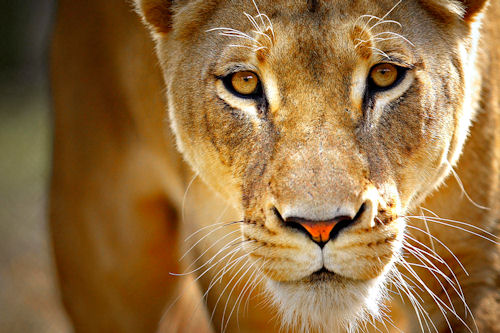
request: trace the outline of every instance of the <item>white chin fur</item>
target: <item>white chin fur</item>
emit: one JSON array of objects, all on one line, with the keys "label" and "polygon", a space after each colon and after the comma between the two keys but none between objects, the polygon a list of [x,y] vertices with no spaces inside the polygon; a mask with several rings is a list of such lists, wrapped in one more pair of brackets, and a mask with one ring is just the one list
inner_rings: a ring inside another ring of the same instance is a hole
[{"label": "white chin fur", "polygon": [[279,282],[268,280],[266,288],[279,312],[282,322],[282,328],[291,329],[296,332],[309,332],[313,330],[321,332],[356,332],[358,325],[368,321],[378,320],[382,317],[381,304],[386,295],[384,283],[385,277],[381,277],[368,281],[355,281],[342,278],[326,281],[319,281],[306,283],[300,282]]}]

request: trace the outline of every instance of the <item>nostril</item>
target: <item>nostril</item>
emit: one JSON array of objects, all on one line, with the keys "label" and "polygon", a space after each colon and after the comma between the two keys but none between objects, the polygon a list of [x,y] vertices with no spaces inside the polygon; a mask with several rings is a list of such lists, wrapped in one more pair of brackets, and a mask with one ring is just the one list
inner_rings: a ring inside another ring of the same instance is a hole
[{"label": "nostril", "polygon": [[361,216],[362,216],[366,209],[366,205],[364,202],[360,207],[360,208],[356,214],[353,218],[347,217],[346,218],[339,221],[332,230],[330,234],[330,239],[335,239],[342,230],[350,226],[359,220]]},{"label": "nostril", "polygon": [[296,217],[294,216],[283,218],[279,211],[275,208],[273,208],[275,214],[284,225],[290,228],[300,231],[308,236],[322,248],[329,240],[336,238],[341,231],[351,225],[358,220],[366,209],[366,205],[364,203],[358,211],[354,218],[347,216],[339,216],[326,220],[314,220],[301,217]]}]

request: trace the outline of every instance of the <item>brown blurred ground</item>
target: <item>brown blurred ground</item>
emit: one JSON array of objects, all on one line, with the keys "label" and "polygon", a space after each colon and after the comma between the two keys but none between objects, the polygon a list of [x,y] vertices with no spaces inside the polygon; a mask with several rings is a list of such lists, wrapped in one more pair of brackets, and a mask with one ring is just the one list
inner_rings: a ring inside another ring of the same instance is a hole
[{"label": "brown blurred ground", "polygon": [[50,148],[51,144],[50,123],[50,108],[46,62],[47,47],[50,33],[50,24],[53,14],[53,1],[47,0],[31,1],[25,0],[7,1],[0,2],[1,37],[0,50],[0,333],[61,332],[70,332],[69,326],[60,305],[57,293],[48,237],[46,215],[48,177],[50,169]]}]

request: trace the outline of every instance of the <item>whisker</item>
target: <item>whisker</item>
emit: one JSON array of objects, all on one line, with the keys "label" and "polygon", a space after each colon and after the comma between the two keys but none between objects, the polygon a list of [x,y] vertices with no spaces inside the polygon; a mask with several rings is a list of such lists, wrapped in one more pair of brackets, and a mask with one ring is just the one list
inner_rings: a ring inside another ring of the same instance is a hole
[{"label": "whisker", "polygon": [[[253,263],[251,264],[234,284],[230,291],[228,296],[227,297],[226,303],[224,307],[223,314],[221,321],[222,325],[222,332],[225,332],[229,323],[233,310],[227,318],[227,322],[224,324],[225,315],[227,310],[227,307],[231,298],[231,296],[237,286],[250,270],[253,267],[261,260],[259,259]],[[234,303],[237,303],[237,299],[236,302]]]},{"label": "whisker", "polygon": [[[455,282],[447,276],[440,270],[430,261],[421,254],[414,250],[406,246],[405,249],[413,254],[417,260],[421,262],[421,264],[413,263],[407,263],[411,266],[423,268],[429,271],[433,276],[441,287],[448,300],[453,311],[456,312],[453,303],[449,294],[447,290],[441,281],[436,274],[436,273],[447,281],[457,293],[459,296],[460,294],[455,287]],[[429,267],[425,262],[431,265],[433,267]]]},{"label": "whisker", "polygon": [[183,196],[181,211],[182,215],[182,221],[184,224],[185,220],[185,205],[188,192],[196,178],[197,178],[198,174],[196,173],[193,177],[188,184],[188,185]]},{"label": "whisker", "polygon": [[257,17],[259,17],[263,26],[265,27],[265,25],[264,21],[262,17],[262,15],[255,1],[256,0],[252,0],[254,6],[258,14]]},{"label": "whisker", "polygon": [[429,226],[426,219],[425,220],[425,215],[422,210],[422,207],[419,207],[421,215],[422,216],[424,217],[424,222],[427,233],[429,237],[430,245],[431,243],[431,247],[435,252],[435,248],[433,239],[430,231]]},{"label": "whisker", "polygon": [[[203,240],[210,235],[215,232],[229,226],[239,223],[243,223],[242,219],[241,221],[226,222],[215,224],[219,225],[216,229],[212,230],[201,238],[190,247],[179,260],[181,260],[197,245]],[[198,230],[196,233],[199,233],[202,229],[206,229],[215,225],[211,225]],[[195,233],[189,237],[186,240],[192,237]]]},{"label": "whisker", "polygon": [[245,263],[241,266],[231,278],[226,285],[220,294],[213,308],[212,315],[211,313],[210,321],[212,321],[215,314],[215,312],[220,301],[225,292],[229,287],[235,278],[237,278],[239,273],[244,269],[249,262],[247,257],[248,257],[249,254],[248,254],[243,257],[245,258],[238,258],[241,259],[246,259]]},{"label": "whisker", "polygon": [[267,47],[263,46],[258,47],[256,46],[252,47],[244,45],[232,44],[229,45],[229,47],[233,47],[246,48],[252,50],[254,52],[256,52],[263,49],[267,49]]},{"label": "whisker", "polygon": [[[460,225],[464,225],[484,233],[496,239],[500,239],[497,236],[479,227],[463,222],[448,219],[429,217],[425,218],[431,222],[436,223],[443,225],[460,230],[479,237],[495,244],[499,244],[499,241],[493,240],[478,233],[458,226],[451,224],[452,223],[456,223]],[[411,218],[420,220],[424,219],[420,216],[403,216],[407,218]]]},{"label": "whisker", "polygon": [[[447,246],[438,238],[430,234],[429,235],[431,238],[435,240],[449,252],[457,262],[466,275],[469,276],[469,274],[461,262],[451,249]],[[405,226],[409,228],[419,231],[425,234],[426,232],[423,230],[417,227],[410,225]],[[417,242],[423,246],[427,246],[417,240],[412,238],[412,240],[416,241]]]},{"label": "whisker", "polygon": [[224,27],[216,27],[218,28],[214,28],[206,30],[206,32],[208,32],[219,31],[219,35],[229,37],[233,37],[240,38],[252,41],[253,42],[257,45],[263,46],[262,45],[257,39],[256,39],[245,33],[235,29]]},{"label": "whisker", "polygon": [[[226,234],[221,238],[220,238],[207,248],[194,260],[192,262],[190,266],[197,262],[203,255],[221,241],[231,235],[241,232],[240,230],[235,230]],[[200,239],[187,250],[184,255],[180,258],[181,260],[197,245],[204,239],[214,232],[221,229],[218,229],[223,227],[222,226],[218,228],[212,231]]]},{"label": "whisker", "polygon": [[[443,276],[450,284],[462,302],[464,306],[465,310],[465,315],[470,314],[477,331],[477,325],[472,311],[468,305],[464,294],[459,281],[456,275],[452,269],[443,258],[438,255],[434,252],[438,256],[440,261],[444,264],[452,275],[456,283],[450,283],[452,282],[447,280],[450,278],[444,275]],[[451,250],[447,248],[444,244],[442,244],[452,255],[457,261],[467,275],[469,275],[461,263],[456,257]],[[428,249],[430,249],[426,245],[413,238],[406,234],[405,236],[410,238],[411,240],[416,242]],[[427,252],[414,246],[406,242],[406,244],[413,247],[413,248],[418,251],[422,254]],[[425,260],[430,263],[431,262],[422,255],[421,257]],[[436,266],[431,263],[433,267],[439,270]],[[424,231],[415,227],[414,229],[417,229],[423,232]],[[453,286],[455,285],[457,286],[458,290]]]},{"label": "whisker", "polygon": [[446,310],[452,313],[455,317],[457,319],[467,328],[469,332],[473,333],[472,329],[468,326],[462,318],[453,310],[429,288],[427,286],[423,281],[413,269],[406,261],[402,260],[401,262],[406,269],[411,273],[424,288],[434,301],[442,313],[444,318],[447,323],[452,333],[453,330],[446,314]]},{"label": "whisker", "polygon": [[[220,260],[218,260],[216,264],[212,265],[210,268],[205,271],[199,276],[195,279],[198,280],[211,269],[221,262],[224,259],[230,254],[232,253],[230,260],[237,252],[242,250],[241,246],[238,246],[238,247],[232,250]],[[229,269],[225,268],[222,271],[223,275],[226,274]],[[245,256],[247,255],[243,255],[241,256]],[[250,253],[253,252],[252,250]],[[254,250],[256,250],[255,248]],[[226,266],[227,268],[227,265]]]},{"label": "whisker", "polygon": [[[177,276],[186,276],[194,273],[198,271],[211,263],[211,261],[215,260],[215,257],[224,250],[225,250],[228,245],[226,245],[223,249],[219,250],[216,255],[215,255],[209,260],[200,266],[193,270],[189,272],[183,273],[176,273],[170,272],[170,275]],[[231,252],[230,252],[220,259],[206,270],[202,275],[216,265],[228,255],[234,251],[239,250],[239,248],[238,248],[231,250]],[[238,241],[235,239],[230,242],[234,241]]]},{"label": "whisker", "polygon": [[265,33],[259,31],[253,30],[251,30],[255,33],[263,36],[268,39],[269,43],[272,44],[273,42],[270,36]]},{"label": "whisker", "polygon": [[242,255],[234,260],[232,259],[236,252],[233,253],[230,258],[224,269],[220,271],[213,277],[209,286],[206,293],[205,292],[204,298],[208,293],[208,292],[217,282],[222,280],[223,276],[239,263],[241,260],[247,257],[256,250],[261,247],[263,246],[261,245],[254,249],[248,253]]},{"label": "whisker", "polygon": [[382,24],[395,24],[402,28],[402,26],[400,22],[393,20],[381,20],[368,29],[368,33],[369,32],[374,28]]},{"label": "whisker", "polygon": [[[236,320],[238,327],[238,331],[240,331],[239,326],[239,312],[242,299],[243,300],[245,292],[252,288],[253,282],[254,284],[258,277],[258,273],[263,273],[261,272],[262,264],[261,266],[255,269],[249,277],[247,281],[244,285],[239,294],[234,304],[228,317],[230,319],[235,309],[236,309]],[[251,297],[250,296],[250,292],[248,296],[247,298]]]},{"label": "whisker", "polygon": [[389,60],[391,59],[386,53],[379,49],[375,47],[372,46],[368,47],[368,48],[372,50],[376,53],[388,59]]},{"label": "whisker", "polygon": [[[422,254],[426,254],[430,256],[434,259],[440,262],[445,265],[449,272],[451,273],[454,280],[459,290],[458,291],[456,290],[457,293],[462,300],[465,306],[467,307],[464,294],[459,281],[455,273],[444,259],[436,253],[436,257],[431,254],[408,243],[407,244],[407,245],[412,246],[413,249],[420,252]],[[429,248],[417,240],[412,238],[407,235],[405,236],[409,237],[412,241],[414,241],[423,246],[429,249]],[[427,261],[429,260],[425,258],[426,262]],[[435,265],[433,265],[436,269]]]},{"label": "whisker", "polygon": [[[219,222],[217,223],[210,224],[206,226],[200,228],[184,239],[184,242],[186,242],[193,237],[199,233],[204,230],[225,224],[229,224],[227,223],[229,222]],[[230,222],[229,223],[233,223],[234,222]],[[235,221],[238,222],[240,221]]]},{"label": "whisker", "polygon": [[387,13],[379,20],[383,20],[391,14],[397,6],[399,6],[400,3],[401,5],[402,0],[399,0]]},{"label": "whisker", "polygon": [[211,289],[219,282],[222,280],[226,273],[230,272],[239,262],[245,258],[243,254],[240,257],[233,259],[234,255],[238,252],[234,252],[229,259],[226,265],[223,270],[221,270],[218,272],[213,276],[207,289],[202,298],[206,298]]},{"label": "whisker", "polygon": [[447,324],[451,331],[452,333],[453,331],[451,325],[444,309],[442,305],[443,301],[436,296],[429,287],[425,284],[408,263],[404,260],[400,262],[403,266],[420,284],[434,301],[436,305],[441,312]]},{"label": "whisker", "polygon": [[484,206],[483,206],[477,203],[470,197],[463,184],[460,178],[449,161],[446,161],[450,169],[450,171],[454,177],[458,184],[462,192],[471,204],[472,204],[476,207],[483,210],[488,210],[491,208]]},{"label": "whisker", "polygon": [[244,14],[248,19],[251,23],[254,28],[258,31],[262,31],[261,28],[256,21],[253,16],[245,12],[243,12]]},{"label": "whisker", "polygon": [[381,32],[374,35],[373,36],[373,37],[377,37],[385,35],[391,35],[401,39],[408,43],[412,46],[414,47],[415,45],[405,37],[397,33],[390,31],[384,31],[386,32]]},{"label": "whisker", "polygon": [[246,313],[248,312],[249,304],[250,299],[252,298],[252,294],[259,285],[266,277],[265,275],[262,275],[253,285],[245,302],[244,309],[243,311]]},{"label": "whisker", "polygon": [[370,17],[362,29],[362,31],[363,33],[370,23],[372,19],[375,19],[379,21],[377,22],[384,21],[387,16],[403,1],[401,0],[399,0],[385,15],[380,18],[376,16],[370,15],[363,15],[361,16]]},{"label": "whisker", "polygon": [[430,217],[430,218],[438,220],[446,221],[447,222],[451,222],[463,225],[468,226],[472,228],[485,233],[495,238],[500,240],[500,238],[496,235],[472,224],[461,221],[439,217],[439,216],[427,208],[422,207],[420,208],[434,215],[436,217]]},{"label": "whisker", "polygon": [[[424,323],[427,328],[429,332],[431,329],[429,325],[429,320],[434,328],[435,332],[439,332],[436,327],[430,318],[429,314],[425,310],[419,301],[411,291],[412,288],[408,284],[403,277],[405,275],[396,269],[392,272],[398,280],[393,281],[393,282],[397,289],[401,290],[407,295],[409,300],[412,305],[418,320],[422,333],[424,333]],[[417,294],[416,295],[423,303],[423,299]],[[409,280],[414,283],[410,278]]]}]

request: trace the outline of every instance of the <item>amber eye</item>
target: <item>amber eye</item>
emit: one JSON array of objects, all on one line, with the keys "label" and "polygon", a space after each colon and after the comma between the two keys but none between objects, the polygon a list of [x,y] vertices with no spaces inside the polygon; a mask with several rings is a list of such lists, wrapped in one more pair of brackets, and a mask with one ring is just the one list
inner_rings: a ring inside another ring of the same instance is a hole
[{"label": "amber eye", "polygon": [[258,76],[254,73],[250,71],[240,71],[242,72],[237,72],[230,75],[230,84],[232,89],[237,93],[244,96],[248,97],[257,93],[259,89],[259,80]]},{"label": "amber eye", "polygon": [[379,88],[387,88],[394,84],[398,80],[399,72],[397,66],[387,63],[383,63],[374,66],[370,72],[370,78],[374,85]]}]

